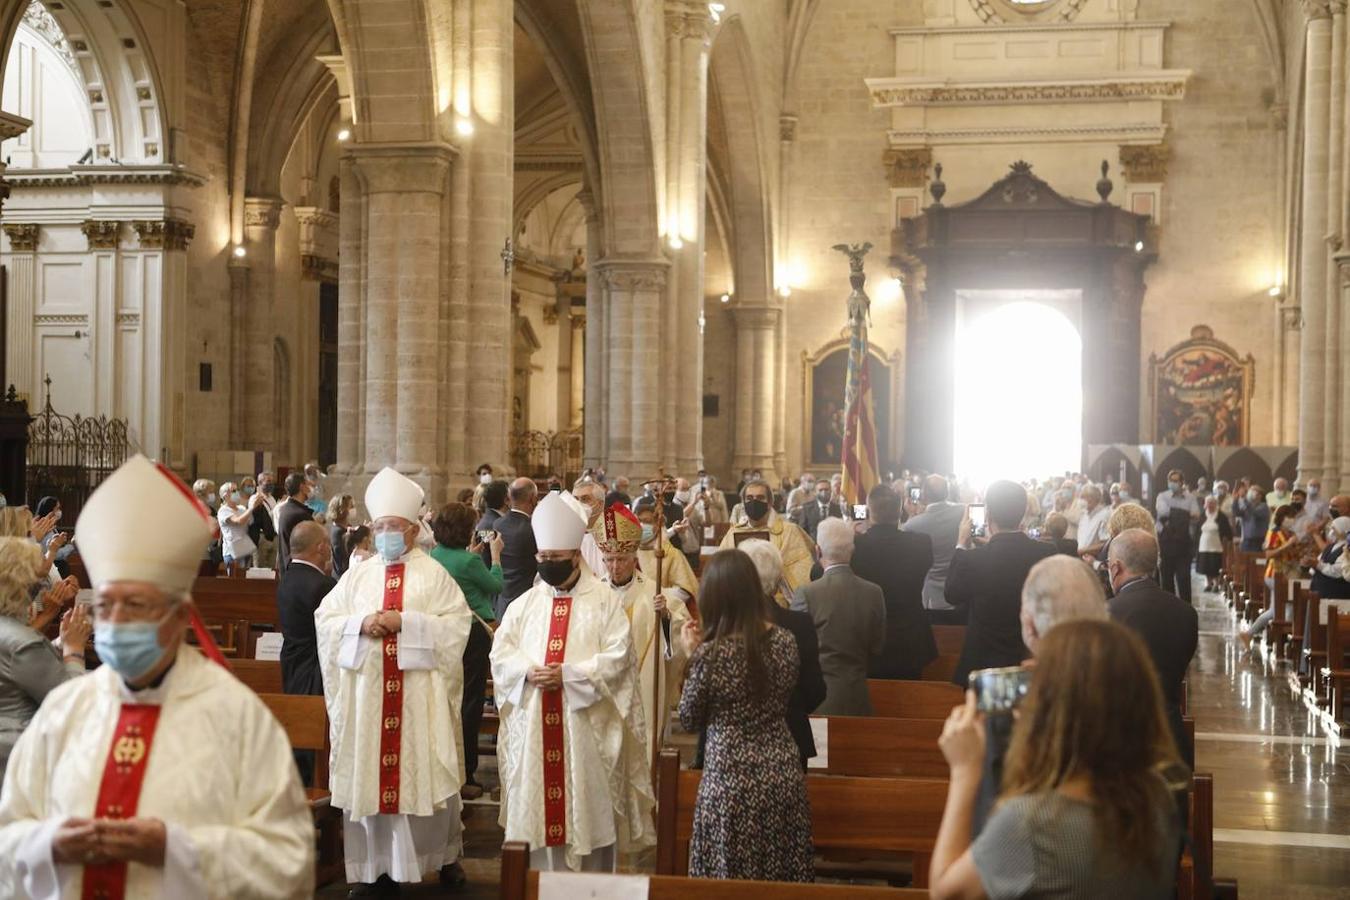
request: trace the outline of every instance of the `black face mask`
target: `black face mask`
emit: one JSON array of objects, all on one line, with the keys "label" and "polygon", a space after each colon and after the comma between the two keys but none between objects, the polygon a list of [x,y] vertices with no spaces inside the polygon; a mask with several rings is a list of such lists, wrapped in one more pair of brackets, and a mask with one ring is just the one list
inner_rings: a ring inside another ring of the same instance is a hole
[{"label": "black face mask", "polygon": [[1290,504],[1292,509],[1297,513],[1302,511],[1304,507],[1304,503],[1300,502],[1295,502]]},{"label": "black face mask", "polygon": [[675,496],[675,492],[671,491],[667,491],[662,494],[663,502],[668,505],[673,503]]},{"label": "black face mask", "polygon": [[751,520],[756,521],[760,520],[767,515],[769,508],[768,504],[764,499],[755,498],[744,501],[744,511]]},{"label": "black face mask", "polygon": [[540,577],[545,583],[555,587],[565,584],[572,576],[574,572],[574,564],[571,558],[559,560],[543,560],[538,563],[537,570]]},{"label": "black face mask", "polygon": [[818,493],[818,502],[823,505],[829,504],[830,499],[830,493]]}]

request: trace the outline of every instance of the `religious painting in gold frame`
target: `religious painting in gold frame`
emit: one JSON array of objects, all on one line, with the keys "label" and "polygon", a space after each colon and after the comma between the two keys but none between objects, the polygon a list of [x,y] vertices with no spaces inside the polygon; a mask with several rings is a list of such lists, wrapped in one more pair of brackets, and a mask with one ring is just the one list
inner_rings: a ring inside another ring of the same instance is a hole
[{"label": "religious painting in gold frame", "polygon": [[[810,467],[836,467],[841,466],[844,422],[844,400],[849,342],[845,337],[824,344],[815,354],[802,353],[804,408],[803,412],[804,454]],[[894,427],[897,420],[895,405],[899,398],[898,376],[900,371],[898,354],[889,356],[874,344],[869,346],[869,370],[879,465],[884,469],[898,457],[899,443],[895,438]]]},{"label": "religious painting in gold frame", "polygon": [[1255,364],[1251,354],[1241,359],[1233,348],[1215,338],[1212,329],[1204,325],[1192,327],[1190,339],[1174,346],[1160,358],[1155,353],[1150,356],[1150,382],[1152,443],[1165,445],[1242,446],[1250,442],[1250,410]]}]

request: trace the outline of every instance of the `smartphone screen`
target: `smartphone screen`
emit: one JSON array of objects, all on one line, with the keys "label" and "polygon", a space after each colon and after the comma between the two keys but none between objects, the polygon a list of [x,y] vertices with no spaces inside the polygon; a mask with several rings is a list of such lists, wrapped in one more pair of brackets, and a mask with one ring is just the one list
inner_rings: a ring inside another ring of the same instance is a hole
[{"label": "smartphone screen", "polygon": [[867,508],[865,504],[853,505],[853,516],[855,520],[865,520],[867,517]]},{"label": "smartphone screen", "polygon": [[986,714],[1009,713],[1020,704],[1029,689],[1032,670],[1019,667],[1004,667],[978,670],[971,672],[968,678],[969,687],[976,693],[977,710]]},{"label": "smartphone screen", "polygon": [[969,515],[973,531],[980,532],[985,528],[986,520],[986,508],[984,504],[970,504],[968,507]]},{"label": "smartphone screen", "polygon": [[916,487],[909,490],[909,496],[911,501],[915,503],[919,502],[921,497],[921,489]]}]

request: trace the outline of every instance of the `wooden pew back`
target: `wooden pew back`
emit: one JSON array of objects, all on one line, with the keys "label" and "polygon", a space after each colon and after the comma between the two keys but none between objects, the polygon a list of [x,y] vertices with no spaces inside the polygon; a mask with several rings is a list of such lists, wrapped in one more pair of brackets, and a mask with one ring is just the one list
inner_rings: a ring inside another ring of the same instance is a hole
[{"label": "wooden pew back", "polygon": [[294,750],[315,750],[316,761],[314,781],[316,789],[327,790],[329,785],[329,726],[324,698],[320,696],[264,693],[258,695],[281,725]]},{"label": "wooden pew back", "polygon": [[900,681],[877,679],[869,679],[868,686],[874,715],[885,718],[908,719],[934,719],[945,720],[953,708],[964,701],[964,692],[951,682],[923,681]]},{"label": "wooden pew back", "polygon": [[232,672],[249,688],[260,694],[283,694],[281,667],[279,662],[270,660],[241,659],[231,661]]},{"label": "wooden pew back", "polygon": [[906,777],[947,778],[950,770],[937,744],[944,722],[938,719],[899,719],[872,717],[822,717],[826,730],[826,767],[812,765],[809,774],[861,777]]},{"label": "wooden pew back", "polygon": [[[673,876],[654,875],[648,877],[647,900],[758,900],[765,897],[780,900],[899,900],[923,900],[929,896],[926,890],[841,885],[702,879]],[[540,872],[528,870],[529,844],[510,842],[503,846],[501,888],[500,897],[504,900],[538,900]]]},{"label": "wooden pew back", "polygon": [[[806,780],[811,809],[813,842],[817,851],[873,851],[880,856],[899,853],[912,853],[915,885],[926,886],[930,858],[945,805],[948,781],[928,778],[856,778],[808,775]],[[701,773],[695,770],[680,771],[678,750],[664,750],[659,761],[657,874],[687,874],[689,844],[692,836],[693,814]]]}]

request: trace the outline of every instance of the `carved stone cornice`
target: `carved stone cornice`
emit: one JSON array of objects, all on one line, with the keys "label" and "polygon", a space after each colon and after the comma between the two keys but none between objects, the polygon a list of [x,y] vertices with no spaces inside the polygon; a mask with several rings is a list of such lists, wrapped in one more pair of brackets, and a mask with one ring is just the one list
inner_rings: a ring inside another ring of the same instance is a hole
[{"label": "carved stone cornice", "polygon": [[33,317],[34,324],[41,326],[84,326],[89,324],[89,317],[83,314],[59,313],[61,314],[38,314]]},{"label": "carved stone cornice", "polygon": [[1326,0],[1301,0],[1301,5],[1305,18],[1311,21],[1321,19],[1331,18],[1331,13],[1330,3]]},{"label": "carved stone cornice", "polygon": [[85,185],[157,185],[198,187],[206,182],[206,178],[177,165],[155,166],[127,166],[102,164],[95,166],[72,166],[66,169],[15,171],[7,174],[6,178],[16,187],[67,187]]},{"label": "carved stone cornice", "polygon": [[559,316],[556,304],[546,304],[542,307],[542,316],[544,324],[548,326],[552,326],[557,324]]},{"label": "carved stone cornice", "polygon": [[666,0],[665,17],[668,36],[706,42],[710,40],[714,22],[707,2],[696,0]]},{"label": "carved stone cornice", "polygon": [[1124,145],[1119,148],[1119,158],[1127,183],[1160,183],[1165,180],[1167,173],[1167,165],[1170,159],[1170,147],[1164,144],[1143,146],[1139,145]]},{"label": "carved stone cornice", "polygon": [[117,249],[119,242],[121,223],[117,221],[103,220],[85,220],[80,227],[88,242],[88,250],[98,250]]},{"label": "carved stone cornice", "polygon": [[0,140],[7,140],[18,137],[27,131],[33,125],[31,120],[6,112],[0,112]]},{"label": "carved stone cornice", "polygon": [[606,288],[612,291],[625,292],[657,292],[664,291],[667,282],[669,263],[664,260],[621,260],[609,261],[603,260],[591,266]]},{"label": "carved stone cornice", "polygon": [[278,227],[280,222],[280,213],[284,203],[278,198],[261,198],[252,197],[244,199],[244,227],[258,227],[274,229]]},{"label": "carved stone cornice", "polygon": [[1300,304],[1294,304],[1277,306],[1280,315],[1282,327],[1286,330],[1301,330],[1303,326],[1303,318]]},{"label": "carved stone cornice", "polygon": [[776,327],[781,316],[781,308],[774,306],[741,306],[737,305],[732,311],[737,327],[755,330],[771,330]]},{"label": "carved stone cornice", "polygon": [[979,124],[945,127],[930,127],[888,131],[889,144],[900,147],[917,143],[949,144],[1028,143],[1047,141],[1084,141],[1119,144],[1128,141],[1159,142],[1166,136],[1167,126],[1161,123],[1140,122],[1121,124],[1069,124],[1050,126],[1030,123],[1006,126],[994,126]]},{"label": "carved stone cornice", "polygon": [[186,250],[195,233],[195,225],[186,221],[173,218],[168,218],[161,221],[136,221],[132,223],[133,229],[137,232],[141,249]]},{"label": "carved stone cornice", "polygon": [[10,242],[12,252],[35,252],[39,234],[39,226],[34,223],[3,223],[2,227]]},{"label": "carved stone cornice", "polygon": [[[1008,8],[1006,3],[1001,4],[993,0],[969,0],[970,5],[983,22],[990,24],[1006,24],[1009,18],[1028,14],[1019,10]],[[1066,23],[1071,22],[1078,16],[1089,0],[1067,0],[1059,8],[1055,9],[1053,21]]]},{"label": "carved stone cornice", "polygon": [[339,216],[319,207],[296,207],[294,211],[298,224],[302,227],[310,227],[322,230],[336,230],[339,223]]},{"label": "carved stone cornice", "polygon": [[873,105],[877,107],[918,106],[975,106],[1116,101],[1178,101],[1184,99],[1186,84],[1191,72],[1187,70],[1168,70],[1153,74],[1087,79],[1069,79],[1046,81],[952,83],[948,80],[901,78],[866,78]]},{"label": "carved stone cornice", "polygon": [[22,19],[23,23],[38,34],[48,45],[67,65],[71,70],[78,73],[79,70],[64,31],[45,6],[37,2],[30,2],[25,10]]},{"label": "carved stone cornice", "polygon": [[780,142],[786,143],[790,143],[796,140],[797,129],[799,120],[797,116],[789,114],[780,115],[779,121],[780,133]]},{"label": "carved stone cornice", "polygon": [[1329,0],[1329,7],[1330,11],[1333,16],[1341,16],[1345,15],[1347,8],[1347,0]]},{"label": "carved stone cornice", "polygon": [[301,258],[302,270],[302,276],[305,280],[336,283],[339,279],[339,262],[314,254],[302,254]]},{"label": "carved stone cornice", "polygon": [[925,185],[928,170],[933,160],[932,150],[928,147],[885,150],[883,154],[883,161],[891,188],[921,188]]}]

